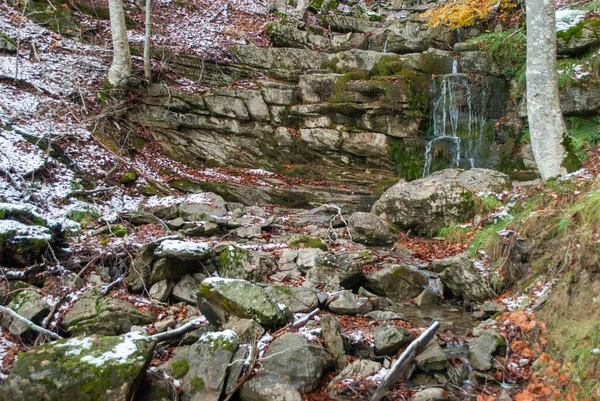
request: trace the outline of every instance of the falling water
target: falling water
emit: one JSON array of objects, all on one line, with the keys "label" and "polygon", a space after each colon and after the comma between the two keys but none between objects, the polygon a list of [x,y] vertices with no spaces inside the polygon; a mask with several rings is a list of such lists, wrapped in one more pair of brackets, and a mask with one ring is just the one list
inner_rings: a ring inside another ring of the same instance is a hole
[{"label": "falling water", "polygon": [[431,125],[430,129],[431,139],[427,143],[425,149],[425,161],[423,177],[429,175],[434,164],[434,159],[442,157],[444,163],[443,168],[454,167],[472,168],[478,166],[478,156],[485,132],[486,122],[486,105],[489,99],[489,84],[480,77],[473,78],[466,74],[458,74],[458,64],[455,59],[452,66],[453,73],[439,77],[434,82],[434,91],[432,99]]}]

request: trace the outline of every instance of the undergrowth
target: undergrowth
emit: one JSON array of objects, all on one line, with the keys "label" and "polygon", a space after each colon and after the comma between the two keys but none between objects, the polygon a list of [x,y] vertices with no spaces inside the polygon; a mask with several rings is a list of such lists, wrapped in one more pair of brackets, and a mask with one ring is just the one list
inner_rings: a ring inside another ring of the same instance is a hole
[{"label": "undergrowth", "polygon": [[480,50],[492,55],[495,62],[500,66],[503,76],[510,79],[515,79],[519,85],[524,84],[525,80],[526,48],[526,36],[519,30],[511,30],[500,33],[488,33],[475,37],[469,41],[478,44]]}]

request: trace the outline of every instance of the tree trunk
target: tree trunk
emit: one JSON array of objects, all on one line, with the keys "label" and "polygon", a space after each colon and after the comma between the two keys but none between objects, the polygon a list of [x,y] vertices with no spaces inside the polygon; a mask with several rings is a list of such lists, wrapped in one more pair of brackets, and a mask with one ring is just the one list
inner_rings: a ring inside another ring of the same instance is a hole
[{"label": "tree trunk", "polygon": [[554,0],[526,0],[527,30],[527,68],[526,72],[527,94],[527,111],[532,148],[539,172],[544,180],[567,172],[562,164],[567,155],[563,142],[566,128],[560,108],[556,62],[556,38],[555,7]]},{"label": "tree trunk", "polygon": [[109,0],[109,7],[112,39],[113,43],[113,60],[109,70],[107,79],[112,86],[117,87],[121,87],[125,85],[131,74],[131,58],[127,36],[127,32],[123,4],[123,0]]},{"label": "tree trunk", "polygon": [[152,78],[151,72],[150,51],[151,22],[151,10],[152,0],[146,0],[145,13],[145,30],[144,53],[144,75],[147,82],[151,84]]}]

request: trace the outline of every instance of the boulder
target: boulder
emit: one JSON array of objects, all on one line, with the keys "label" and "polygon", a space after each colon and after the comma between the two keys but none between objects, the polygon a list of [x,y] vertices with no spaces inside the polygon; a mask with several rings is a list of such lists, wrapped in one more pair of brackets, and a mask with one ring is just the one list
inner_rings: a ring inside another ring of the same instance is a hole
[{"label": "boulder", "polygon": [[409,344],[414,339],[414,335],[409,330],[393,325],[382,325],[373,330],[373,335],[375,346],[375,352],[379,355],[384,355],[393,356],[404,346]]},{"label": "boulder", "polygon": [[152,285],[149,291],[150,297],[161,302],[166,302],[166,301],[170,295],[172,290],[174,286],[173,282],[166,280],[161,280]]},{"label": "boulder", "polygon": [[567,31],[561,31],[557,32],[557,54],[563,56],[575,56],[580,55],[600,45],[600,36],[598,32],[600,25],[597,19],[589,19],[578,23]]},{"label": "boulder", "polygon": [[246,280],[254,282],[263,282],[267,281],[268,277],[277,271],[277,264],[275,258],[267,253],[259,251],[248,251],[244,249],[230,245],[222,251],[217,263],[219,275],[222,277]]},{"label": "boulder", "polygon": [[440,260],[434,262],[434,270],[442,271],[437,275],[442,281],[447,289],[455,296],[462,297],[465,302],[475,301],[482,302],[491,296],[492,292],[489,285],[483,277],[481,272],[477,270],[466,254],[462,254]]},{"label": "boulder", "polygon": [[[47,301],[40,295],[38,291],[31,289],[26,289],[17,293],[8,305],[9,308],[21,316],[31,321],[36,324],[41,324],[42,320],[48,316],[51,307]],[[24,323],[20,320],[15,318],[5,312],[2,318],[2,325],[13,335],[21,337],[26,337],[30,335],[37,335],[37,332],[33,331]]]},{"label": "boulder", "polygon": [[52,241],[52,233],[48,228],[43,226],[27,225],[15,220],[0,220],[0,263],[6,266],[27,266],[39,261],[50,245]]},{"label": "boulder", "polygon": [[17,48],[16,45],[17,42],[11,38],[5,35],[0,32],[0,52],[12,53],[16,53]]},{"label": "boulder", "polygon": [[132,399],[143,379],[146,369],[152,358],[155,342],[137,333],[129,333],[123,336],[109,337],[97,336],[72,338],[68,340],[55,341],[33,348],[19,355],[7,379],[0,388],[0,399],[11,400],[43,399],[52,400],[69,400],[90,401],[94,400],[119,401],[127,401]]},{"label": "boulder", "polygon": [[151,197],[142,202],[140,206],[143,211],[150,213],[162,219],[166,219],[180,217],[187,221],[199,221],[204,220],[211,216],[221,217],[227,214],[226,204],[221,196],[208,192],[206,193],[197,193],[181,197],[170,196],[161,198],[157,197]]},{"label": "boulder", "polygon": [[278,285],[264,287],[266,291],[272,299],[279,303],[286,305],[292,313],[307,313],[312,311],[319,306],[319,300],[315,291],[309,288]]},{"label": "boulder", "polygon": [[239,318],[232,316],[228,322],[223,325],[223,327],[225,330],[229,329],[235,332],[241,341],[246,343],[251,344],[256,340],[262,337],[265,331],[263,327],[254,320],[250,319]]},{"label": "boulder", "polygon": [[500,67],[495,63],[490,53],[478,51],[465,51],[460,53],[460,71],[463,73],[471,73],[475,74],[499,76],[501,75]]},{"label": "boulder", "polygon": [[376,310],[365,314],[365,317],[373,319],[382,320],[380,321],[393,320],[401,320],[406,321],[408,320],[406,316],[400,313],[389,311],[384,311]]},{"label": "boulder", "polygon": [[347,360],[344,349],[344,344],[339,323],[333,315],[327,314],[320,319],[319,324],[322,330],[322,336],[325,347],[332,355],[335,361],[336,369],[342,369],[347,365]]},{"label": "boulder", "polygon": [[473,191],[500,191],[511,187],[509,178],[504,174],[490,170],[482,169],[461,170],[451,169],[437,172],[427,177],[410,182],[400,182],[388,189],[373,206],[372,213],[384,217],[405,230],[412,230],[422,234],[432,234],[443,227],[453,224],[466,222],[472,218],[478,210]]},{"label": "boulder", "polygon": [[405,265],[392,265],[392,266],[382,269],[373,273],[368,276],[364,286],[368,290],[379,295],[388,297],[395,301],[403,301],[418,296],[421,292],[428,284],[428,277],[422,273]]},{"label": "boulder", "polygon": [[278,384],[289,385],[296,389],[301,395],[314,391],[318,386],[324,371],[334,364],[328,352],[317,344],[309,343],[303,336],[296,334],[284,334],[273,341],[266,352],[262,360],[262,370],[243,385],[240,394],[241,401],[263,400],[259,396],[268,388]]},{"label": "boulder", "polygon": [[345,290],[331,295],[327,303],[328,310],[340,315],[356,315],[368,313],[374,309],[373,304],[369,299],[360,297],[348,290]]},{"label": "boulder", "polygon": [[565,115],[581,115],[599,113],[600,111],[600,86],[594,85],[586,86],[573,85],[560,89],[560,97],[561,109]]},{"label": "boulder", "polygon": [[318,265],[320,263],[321,263],[325,256],[325,254],[322,249],[316,248],[306,248],[304,249],[299,249],[297,252],[296,264],[301,272],[306,272]]},{"label": "boulder", "polygon": [[457,41],[457,34],[455,29],[451,29],[447,26],[443,25],[436,27],[430,26],[426,26],[419,22],[403,20],[398,19],[389,24],[384,30],[380,29],[376,32],[372,40],[371,50],[376,50],[385,52],[402,54],[407,53],[419,53],[424,52],[430,48],[446,49]]},{"label": "boulder", "polygon": [[175,285],[172,290],[172,294],[175,299],[179,301],[194,305],[197,303],[199,288],[201,281],[206,277],[200,273],[198,279],[193,276],[188,274],[183,276]]},{"label": "boulder", "polygon": [[197,262],[205,260],[213,255],[213,249],[209,244],[202,242],[196,242],[176,240],[164,240],[159,244],[154,253],[155,257],[167,258],[174,262],[184,262],[188,261]]},{"label": "boulder", "polygon": [[167,365],[162,368],[175,378],[182,381],[183,387],[182,401],[218,401],[224,389],[230,363],[239,346],[240,342],[236,334],[231,329],[220,332],[210,332],[203,334],[197,342],[190,346],[177,349],[175,357],[169,361]]},{"label": "boulder", "polygon": [[262,325],[268,327],[284,325],[292,320],[293,316],[289,309],[284,304],[279,304],[272,300],[263,288],[244,280],[211,277],[206,279],[201,283],[198,304],[202,312],[213,325],[220,326],[229,320],[230,316],[253,319]]},{"label": "boulder", "polygon": [[63,326],[74,335],[85,333],[86,334],[116,335],[129,332],[133,325],[142,325],[150,323],[154,320],[154,316],[148,312],[141,312],[134,306],[128,302],[120,299],[100,295],[97,289],[92,288],[84,292],[72,308],[66,315],[62,322]]},{"label": "boulder", "polygon": [[321,291],[335,291],[341,288],[346,288],[351,289],[359,286],[363,278],[363,273],[362,268],[367,262],[364,256],[359,253],[347,252],[348,253],[330,254],[326,254],[322,260],[314,267],[308,270],[303,286]]},{"label": "boulder", "polygon": [[345,367],[342,371],[331,380],[327,387],[329,390],[329,396],[335,400],[343,400],[352,399],[353,391],[349,391],[348,386],[339,384],[349,381],[352,388],[353,380],[357,375],[363,378],[374,375],[381,370],[381,364],[375,361],[358,359]]},{"label": "boulder", "polygon": [[444,401],[448,400],[448,394],[445,390],[441,388],[432,387],[430,388],[426,388],[418,391],[415,395],[412,401]]},{"label": "boulder", "polygon": [[415,300],[415,304],[420,307],[425,308],[432,307],[438,305],[439,301],[439,298],[432,292],[428,289],[424,289],[417,297]]},{"label": "boulder", "polygon": [[367,245],[386,245],[394,242],[395,238],[392,232],[391,226],[384,220],[374,214],[362,212],[353,213],[348,220],[348,228],[353,241]]},{"label": "boulder", "polygon": [[424,350],[420,354],[416,356],[415,360],[417,367],[421,370],[425,372],[436,371],[442,371],[446,369],[449,365],[448,360],[440,345],[439,345],[435,339],[432,339],[426,346]]}]

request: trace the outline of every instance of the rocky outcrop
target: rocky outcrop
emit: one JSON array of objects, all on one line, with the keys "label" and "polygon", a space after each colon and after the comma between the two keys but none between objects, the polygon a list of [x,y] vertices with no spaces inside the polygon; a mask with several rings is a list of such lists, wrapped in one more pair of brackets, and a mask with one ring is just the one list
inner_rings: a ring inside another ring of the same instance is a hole
[{"label": "rocky outcrop", "polygon": [[124,401],[131,400],[142,381],[146,368],[150,362],[155,342],[137,333],[129,333],[118,337],[104,337],[100,336],[80,337],[50,343],[32,348],[28,352],[21,353],[7,379],[0,388],[0,398],[20,400],[31,399],[65,400],[66,399],[88,401],[101,399],[109,401]]},{"label": "rocky outcrop", "polygon": [[557,54],[563,56],[574,56],[581,55],[591,49],[600,46],[600,35],[598,31],[600,24],[597,19],[588,19],[577,24],[566,31],[557,32]]}]

